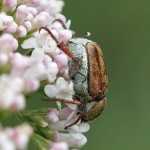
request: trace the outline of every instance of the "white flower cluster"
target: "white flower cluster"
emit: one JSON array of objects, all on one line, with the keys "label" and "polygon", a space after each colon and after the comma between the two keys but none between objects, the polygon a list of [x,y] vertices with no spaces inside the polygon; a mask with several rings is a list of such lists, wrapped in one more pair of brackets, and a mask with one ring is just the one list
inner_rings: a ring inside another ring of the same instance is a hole
[{"label": "white flower cluster", "polygon": [[[68,57],[57,47],[56,43],[52,37],[45,31],[44,31],[39,34],[39,33],[36,34],[34,38],[33,37],[25,41],[22,45],[23,48],[34,48],[33,52],[35,56],[36,60],[38,60],[44,62],[46,69],[47,67],[47,72],[44,79],[48,79],[49,84],[46,85],[44,89],[46,95],[51,98],[55,99],[58,104],[57,99],[64,100],[73,101],[72,96],[74,93],[73,87],[73,83],[69,80],[65,80],[66,77],[67,79],[68,73]],[[48,120],[49,124],[49,128],[54,138],[53,139],[54,142],[58,142],[65,141],[69,146],[79,148],[83,146],[87,141],[86,137],[81,133],[86,132],[90,129],[89,124],[85,123],[79,123],[69,128],[69,130],[65,130],[64,128],[68,125],[72,123],[78,118],[77,113],[77,104],[66,104],[69,106],[59,110],[57,109],[50,109],[48,114],[47,115]],[[61,30],[64,30],[60,22],[57,22],[51,26],[54,28],[49,27],[50,30],[55,36],[59,40]],[[64,40],[62,39],[58,42],[64,42],[69,40],[67,34],[68,33],[64,34]],[[60,76],[62,77],[58,77],[58,75]],[[57,143],[54,144],[57,145]]]},{"label": "white flower cluster", "polygon": [[[35,91],[39,88],[41,80],[48,80],[50,84],[55,81],[58,73],[62,73],[67,67],[68,59],[65,54],[60,54],[60,50],[57,46],[56,42],[52,39],[50,35],[46,34],[38,34],[39,27],[46,26],[50,28],[57,38],[59,38],[59,42],[63,41],[66,43],[72,36],[72,32],[68,29],[64,29],[61,24],[57,21],[53,23],[54,19],[60,19],[65,22],[66,22],[66,18],[58,12],[62,11],[61,10],[64,3],[60,0],[46,0],[42,1],[38,0],[2,0],[2,10],[0,14],[0,29],[1,33],[0,40],[0,90],[4,92],[0,92],[0,108],[5,109],[10,109],[16,111],[25,108],[25,94]],[[19,52],[22,42],[24,42],[21,48],[25,49],[34,48],[30,56],[23,55]],[[66,26],[69,29],[70,21],[66,23]],[[28,38],[35,34],[35,38]],[[53,58],[49,55],[53,53]],[[23,41],[20,40],[24,37]]]},{"label": "white flower cluster", "polygon": [[[72,37],[72,33],[70,29],[71,20],[66,21],[66,18],[60,13],[64,4],[63,0],[3,0],[0,3],[1,7],[0,18],[0,92],[0,110],[4,111],[8,110],[12,112],[17,112],[25,108],[26,104],[26,96],[38,90],[42,81],[46,81],[47,84],[43,90],[47,96],[55,100],[55,98],[58,105],[57,99],[63,99],[72,102],[74,93],[73,84],[68,75],[68,57],[59,45],[60,43],[67,44]],[[86,137],[81,133],[87,132],[90,128],[89,124],[78,122],[78,124],[72,126],[67,130],[63,129],[69,124],[73,122],[77,119],[77,104],[67,104],[68,107],[61,109],[60,105],[59,109],[51,108],[46,116],[49,123],[47,126],[50,134],[52,134],[53,138],[49,150],[55,150],[59,149],[64,150],[68,150],[69,146],[79,148],[83,146],[87,141]],[[0,129],[0,149],[5,150],[17,150],[25,148],[31,134],[29,134],[25,130],[18,126],[19,127],[6,129],[4,130]],[[9,144],[7,148],[4,144],[5,142]],[[20,133],[20,129],[27,133]],[[20,145],[17,143],[23,143]]]},{"label": "white flower cluster", "polygon": [[53,132],[53,140],[56,142],[64,141],[68,143],[68,145],[72,147],[81,148],[87,142],[87,138],[81,133],[83,133],[87,132],[90,128],[89,124],[87,123],[82,123],[80,122],[68,128],[68,130],[64,130],[65,126],[69,125],[74,122],[77,118],[77,112],[72,109],[68,107],[66,107],[58,111],[59,110],[52,108],[54,109],[49,109],[49,111],[47,115],[47,119],[49,123],[49,127]]},{"label": "white flower cluster", "polygon": [[23,125],[17,126],[14,128],[4,128],[4,129],[0,127],[0,149],[3,150],[21,150],[25,148],[26,147],[30,137],[31,136],[33,131],[32,132],[32,128],[29,125],[25,124],[21,124]]},{"label": "white flower cluster", "polygon": [[[62,8],[62,7],[64,4],[62,0],[18,0],[3,0],[2,11],[3,13],[0,14],[0,30],[2,30],[8,33],[16,33],[14,34],[20,37],[24,37],[28,35],[28,32],[31,32],[41,26],[46,26],[51,25],[52,22],[55,18],[57,13],[61,12]],[[9,14],[11,15],[6,15]],[[15,12],[15,16],[14,14]]]}]

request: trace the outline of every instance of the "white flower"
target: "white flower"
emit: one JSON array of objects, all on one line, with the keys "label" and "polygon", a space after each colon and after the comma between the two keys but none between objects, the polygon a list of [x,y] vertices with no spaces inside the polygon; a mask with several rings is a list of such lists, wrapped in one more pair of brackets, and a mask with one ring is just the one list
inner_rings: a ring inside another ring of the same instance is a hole
[{"label": "white flower", "polygon": [[51,84],[46,85],[44,89],[45,92],[47,96],[49,96],[51,98],[56,98],[61,99],[68,100],[72,101],[72,96],[74,93],[73,87],[73,83],[70,81],[63,80],[65,79],[63,77],[59,77],[56,82],[56,83],[51,85]]},{"label": "white flower", "polygon": [[62,141],[67,142],[69,146],[74,147],[81,148],[87,141],[86,137],[81,133],[87,132],[90,128],[89,124],[87,123],[81,123],[80,121],[74,125],[70,126],[67,130],[63,129],[68,125],[69,125],[73,123],[78,119],[77,112],[67,107],[66,107],[59,111],[55,109],[50,109],[50,110],[47,115],[47,118],[49,122],[49,128],[54,131],[53,138],[54,136],[53,141],[57,142]]},{"label": "white flower", "polygon": [[80,148],[86,144],[87,140],[87,138],[82,134],[80,134],[80,137],[76,138],[71,135],[72,134],[62,133],[58,133],[58,131],[55,135],[55,141],[59,142],[57,141],[63,141],[67,142],[70,147],[75,147]]},{"label": "white flower", "polygon": [[[6,109],[10,108],[14,110],[16,110],[16,108],[21,109],[25,107],[25,102],[24,102],[25,100],[23,95],[20,95],[20,94],[23,90],[23,80],[21,78],[17,77],[11,77],[7,75],[2,75],[4,76],[0,76],[0,91],[2,91],[4,92],[1,92],[0,97],[0,107],[4,109]],[[19,102],[18,100],[19,97]]]},{"label": "white flower", "polygon": [[24,49],[35,48],[40,48],[43,52],[47,53],[51,53],[55,51],[57,49],[57,45],[55,41],[54,40],[50,35],[46,34],[42,34],[36,33],[35,36],[36,37],[32,37],[24,41],[24,44],[23,42],[22,46]]},{"label": "white flower", "polygon": [[32,37],[24,41],[22,45],[21,44],[22,48],[26,49],[33,48],[37,48],[38,47],[36,42],[36,38]]},{"label": "white flower", "polygon": [[[58,74],[58,69],[56,64],[54,61],[53,63],[51,57],[45,54],[44,53],[41,49],[37,48],[35,49],[34,49],[31,56],[32,60],[36,62],[36,64],[40,64],[43,65],[44,69],[43,67],[43,70],[41,70],[41,73],[39,77],[37,77],[41,80],[45,80],[47,79],[50,83],[54,81],[56,78],[57,72]],[[35,66],[34,67],[35,69]]]}]

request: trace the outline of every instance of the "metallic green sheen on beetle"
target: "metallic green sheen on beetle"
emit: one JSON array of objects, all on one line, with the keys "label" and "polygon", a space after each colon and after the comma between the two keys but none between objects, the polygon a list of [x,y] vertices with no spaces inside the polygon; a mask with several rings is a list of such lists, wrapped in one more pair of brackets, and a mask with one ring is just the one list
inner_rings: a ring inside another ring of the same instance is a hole
[{"label": "metallic green sheen on beetle", "polygon": [[79,113],[79,119],[84,122],[93,120],[95,118],[99,116],[103,110],[106,104],[106,98],[108,83],[108,81],[106,69],[104,62],[103,55],[101,49],[98,45],[98,44],[89,40],[82,38],[76,38],[74,39],[73,39],[69,42],[68,47],[73,54],[76,61],[74,61],[70,59],[69,68],[69,73],[72,80],[74,82],[75,98],[77,100],[81,103],[78,107]]}]

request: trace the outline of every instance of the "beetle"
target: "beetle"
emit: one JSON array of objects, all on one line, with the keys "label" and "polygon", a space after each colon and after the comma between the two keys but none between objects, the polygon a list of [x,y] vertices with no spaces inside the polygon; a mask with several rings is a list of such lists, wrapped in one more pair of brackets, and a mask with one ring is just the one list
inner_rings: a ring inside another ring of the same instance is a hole
[{"label": "beetle", "polygon": [[[75,101],[71,101],[59,99],[51,100],[49,101],[58,101],[66,103],[78,104],[78,111],[77,116],[78,114],[77,120],[72,123],[66,126],[65,129],[67,129],[77,123],[81,120],[81,122],[86,122],[91,121],[97,117],[101,114],[106,104],[107,100],[106,96],[108,87],[108,80],[107,73],[101,48],[98,44],[90,40],[82,38],[75,38],[70,40],[67,46],[63,43],[59,43],[55,36],[52,33],[49,29],[45,27],[41,27],[40,30],[43,29],[47,31],[57,43],[58,47],[70,57],[69,62],[69,74],[74,84],[75,95],[74,96]],[[65,26],[61,20],[57,19],[56,21],[59,21],[62,25],[64,28]],[[50,100],[45,100],[48,101]]]},{"label": "beetle", "polygon": [[91,41],[83,38],[77,38],[73,39],[69,42],[68,47],[71,51],[76,59],[78,59],[80,63],[79,62],[78,66],[74,65],[75,61],[70,61],[69,66],[69,73],[72,80],[74,84],[75,95],[75,99],[79,99],[78,100],[80,103],[78,107],[79,113],[78,111],[79,116],[75,122],[65,127],[66,129],[71,126],[78,122],[80,120],[83,122],[91,121],[97,117],[101,114],[106,104],[107,100],[106,96],[108,87],[108,80],[107,73],[101,48],[100,47],[97,43]]}]

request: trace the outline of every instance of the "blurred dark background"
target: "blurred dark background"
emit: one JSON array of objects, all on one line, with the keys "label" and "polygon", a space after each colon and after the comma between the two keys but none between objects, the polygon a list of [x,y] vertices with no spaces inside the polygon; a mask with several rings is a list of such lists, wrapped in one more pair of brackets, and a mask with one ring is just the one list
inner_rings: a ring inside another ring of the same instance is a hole
[{"label": "blurred dark background", "polygon": [[101,0],[65,0],[66,5],[65,5],[63,13],[66,17],[72,21],[71,28],[76,32],[76,36],[85,38],[86,32],[91,32],[91,36],[89,38],[99,43],[103,51],[109,75],[109,83],[108,104],[102,115],[91,123],[91,130],[86,134],[88,138],[88,142],[86,146],[81,149],[84,150],[139,150],[143,149],[146,150],[150,149],[150,78],[150,13],[150,1],[148,0]]}]

